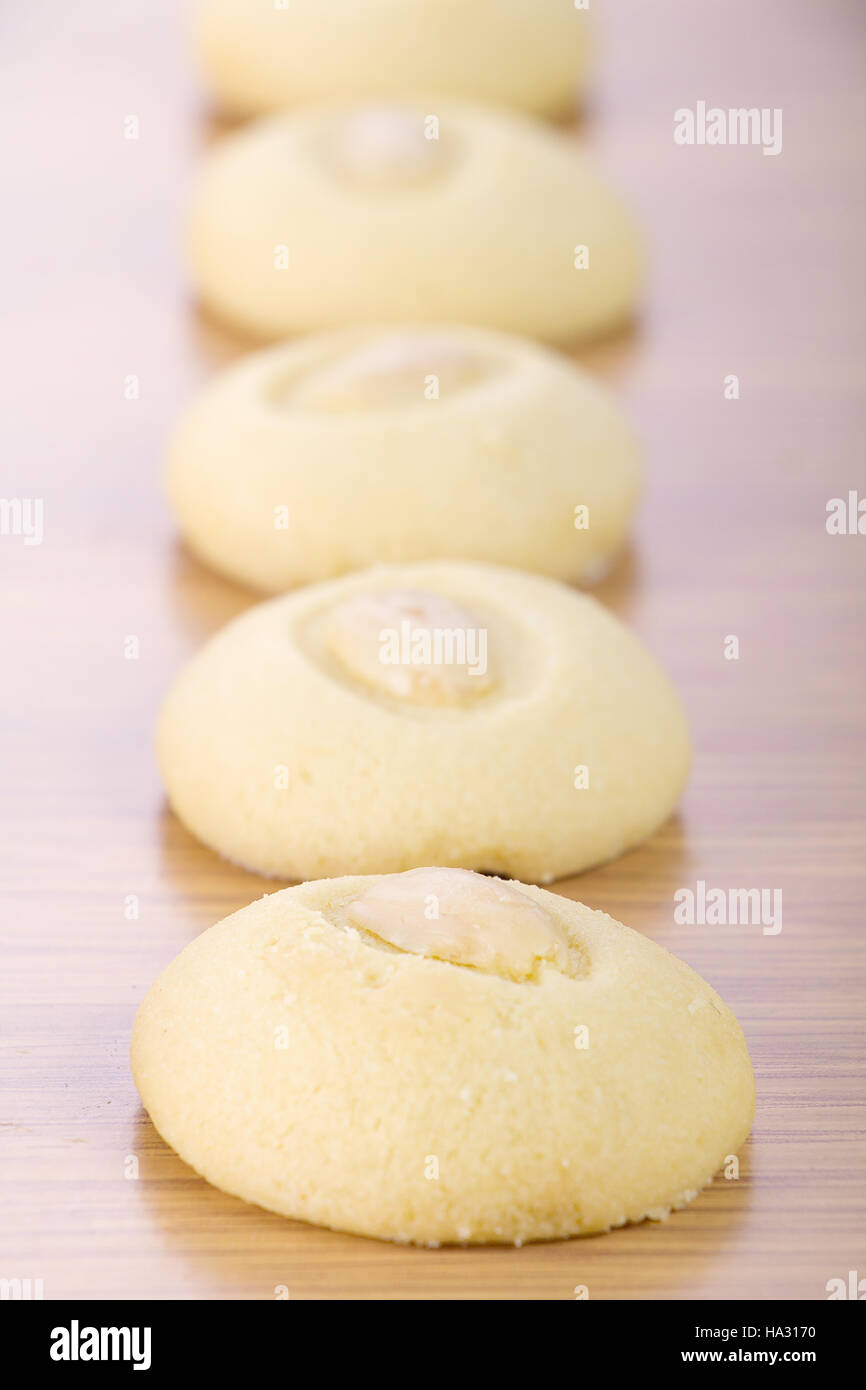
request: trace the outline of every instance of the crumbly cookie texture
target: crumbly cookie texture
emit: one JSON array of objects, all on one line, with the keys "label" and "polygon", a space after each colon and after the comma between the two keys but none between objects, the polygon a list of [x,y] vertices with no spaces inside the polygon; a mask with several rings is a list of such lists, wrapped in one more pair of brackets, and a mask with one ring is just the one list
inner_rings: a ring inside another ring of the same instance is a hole
[{"label": "crumbly cookie texture", "polygon": [[378,567],[254,606],[212,638],[181,673],[163,706],[158,729],[158,757],[172,807],[193,833],[227,858],[259,872],[290,879],[405,870],[427,862],[547,882],[617,856],[649,834],[671,813],[687,776],[691,743],[678,697],[654,659],[628,629],[592,598],[549,580],[492,566],[441,563]]},{"label": "crumbly cookie texture", "polygon": [[263,898],[198,937],[161,975],[141,1005],[132,1039],[132,1069],[141,1097],[159,1132],[195,1170],[223,1190],[293,1218],[364,1235],[425,1244],[522,1242],[594,1233],[647,1218],[658,1220],[692,1199],[746,1139],[754,1112],[754,1079],[742,1030],[722,999],[693,970],[652,942],[600,913],[535,887],[430,867],[397,876],[313,881]]},{"label": "crumbly cookie texture", "polygon": [[252,354],[217,375],[185,410],[170,445],[167,480],[172,507],[188,545],[211,566],[259,590],[278,592],[377,563],[447,558],[506,564],[573,582],[592,582],[623,548],[642,482],[640,454],[633,432],[611,394],[564,356],[512,335],[456,326],[406,324],[325,332]]},{"label": "crumbly cookie texture", "polygon": [[194,188],[189,219],[189,259],[200,294],[209,308],[248,334],[267,340],[338,325],[409,321],[476,324],[554,342],[569,342],[609,331],[633,316],[642,280],[642,242],[630,211],[591,167],[574,138],[531,118],[492,108],[434,100],[428,102],[318,107],[261,121],[223,139],[204,160]]},{"label": "crumbly cookie texture", "polygon": [[568,0],[462,0],[457,4],[443,4],[443,0],[297,0],[281,5],[271,0],[198,0],[194,23],[194,41],[203,71],[222,106],[244,116],[331,99],[409,97],[428,92],[517,107],[544,115],[568,112],[582,92],[591,63],[591,19]]}]

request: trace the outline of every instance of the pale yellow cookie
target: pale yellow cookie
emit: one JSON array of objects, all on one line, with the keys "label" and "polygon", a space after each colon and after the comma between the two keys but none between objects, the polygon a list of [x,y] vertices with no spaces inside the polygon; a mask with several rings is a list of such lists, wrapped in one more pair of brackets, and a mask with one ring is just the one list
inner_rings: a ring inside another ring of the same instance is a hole
[{"label": "pale yellow cookie", "polygon": [[191,549],[217,569],[252,586],[272,593],[372,564],[445,557],[508,564],[567,580],[592,581],[624,542],[639,490],[640,464],[634,436],[609,393],[567,359],[523,339],[479,329],[409,326],[331,331],[250,355],[217,376],[187,409],[172,439],[167,480],[173,509]]},{"label": "pale yellow cookie", "polygon": [[426,103],[323,107],[262,121],[224,139],[205,159],[194,188],[189,224],[190,265],[202,299],[214,311],[248,333],[269,339],[321,328],[376,322],[423,321],[472,323],[559,342],[581,338],[615,327],[632,314],[638,294],[642,255],[633,216],[590,167],[573,139],[532,119],[497,110],[432,100]]},{"label": "pale yellow cookie", "polygon": [[171,805],[194,834],[229,859],[259,872],[289,878],[313,878],[344,873],[389,872],[431,862],[546,882],[614,857],[649,835],[671,813],[687,774],[691,747],[681,706],[668,680],[642,644],[596,600],[551,580],[490,566],[437,562],[377,567],[254,606],[211,639],[183,671],[165,702],[158,729],[158,754]]},{"label": "pale yellow cookie", "polygon": [[419,869],[402,875],[313,881],[263,898],[197,937],[161,975],[139,1009],[132,1040],[132,1070],[141,1098],[162,1137],[205,1178],[226,1191],[289,1217],[363,1235],[425,1244],[522,1242],[589,1234],[647,1218],[658,1220],[692,1200],[744,1143],[754,1113],[754,1079],[742,1028],[714,990],[686,964],[610,917],[535,887],[447,869]]},{"label": "pale yellow cookie", "polygon": [[426,92],[519,107],[540,114],[558,114],[571,108],[585,85],[590,55],[590,16],[573,0],[355,0],[197,0],[193,37],[203,71],[222,105],[240,115],[250,115],[323,100],[410,97]]}]

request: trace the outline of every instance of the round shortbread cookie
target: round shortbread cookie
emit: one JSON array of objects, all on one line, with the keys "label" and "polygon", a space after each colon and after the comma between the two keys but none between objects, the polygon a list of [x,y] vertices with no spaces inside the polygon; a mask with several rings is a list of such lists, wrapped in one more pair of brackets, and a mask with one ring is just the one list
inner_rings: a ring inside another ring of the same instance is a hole
[{"label": "round shortbread cookie", "polygon": [[593,581],[621,547],[637,499],[641,471],[635,439],[609,393],[568,359],[522,339],[477,329],[406,326],[332,331],[250,355],[217,376],[185,412],[172,442],[167,480],[173,509],[191,549],[215,568],[256,588],[274,593],[376,563],[448,558],[507,564],[572,581]]},{"label": "round shortbread cookie", "polygon": [[425,92],[519,107],[538,114],[560,114],[572,107],[585,86],[591,47],[590,18],[573,0],[394,0],[234,0],[197,0],[193,37],[201,65],[222,106],[243,116],[328,100],[412,97]]},{"label": "round shortbread cookie", "polygon": [[636,303],[642,256],[632,215],[590,168],[572,139],[529,118],[479,107],[433,102],[375,107],[327,107],[266,119],[222,140],[205,159],[195,185],[189,222],[190,264],[204,303],[242,330],[266,338],[349,324],[409,321],[466,322],[563,342],[611,329],[630,316]]},{"label": "round shortbread cookie", "polygon": [[532,886],[452,870],[421,869],[402,875],[313,881],[263,898],[198,936],[160,976],[140,1007],[132,1039],[132,1070],[141,1098],[161,1136],[206,1179],[228,1192],[284,1215],[353,1233],[421,1244],[515,1242],[585,1235],[647,1218],[658,1220],[691,1201],[746,1139],[754,1114],[754,1079],[743,1032],[729,1008],[695,971],[657,945],[602,913]]},{"label": "round shortbread cookie", "polygon": [[158,757],[172,807],[194,834],[229,859],[264,874],[295,878],[393,871],[433,862],[545,882],[610,859],[646,837],[672,811],[687,774],[691,747],[681,706],[667,678],[640,642],[596,600],[550,580],[496,567],[442,562],[370,569],[271,600],[246,612],[213,637],[182,672],[164,704],[158,728]]}]

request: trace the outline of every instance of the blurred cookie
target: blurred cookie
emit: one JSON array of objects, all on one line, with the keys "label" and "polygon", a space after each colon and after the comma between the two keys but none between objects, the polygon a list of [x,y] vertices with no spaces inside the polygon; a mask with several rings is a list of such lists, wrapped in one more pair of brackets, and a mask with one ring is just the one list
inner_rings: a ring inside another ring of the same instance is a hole
[{"label": "blurred cookie", "polygon": [[669,815],[683,787],[691,754],[681,704],[663,672],[638,640],[596,600],[547,579],[480,564],[434,563],[378,567],[268,601],[246,612],[212,638],[183,671],[166,700],[159,723],[158,754],[171,805],[194,834],[229,859],[261,873],[291,878],[394,871],[430,862],[547,881],[610,859],[643,839]]},{"label": "blurred cookie", "polygon": [[640,466],[634,437],[609,393],[567,359],[520,339],[478,329],[406,327],[332,331],[248,356],[218,375],[185,412],[171,445],[168,482],[173,511],[191,548],[213,567],[258,589],[276,592],[382,561],[395,562],[445,557],[508,564],[567,580],[590,581],[607,565],[624,540],[638,494]]},{"label": "blurred cookie", "polygon": [[701,976],[660,947],[601,913],[534,887],[446,869],[420,869],[399,876],[316,881],[267,896],[197,937],[159,977],[138,1011],[132,1042],[132,1070],[143,1101],[162,1137],[205,1178],[226,1191],[290,1217],[364,1235],[426,1244],[530,1241],[581,1235],[668,1214],[694,1198],[748,1135],[754,1111],[754,1081],[744,1036],[733,1014]]},{"label": "blurred cookie", "polygon": [[631,315],[637,298],[642,258],[636,224],[617,196],[598,178],[570,138],[529,118],[483,108],[432,101],[428,104],[327,107],[261,121],[221,141],[204,161],[194,189],[189,228],[191,267],[203,302],[234,325],[258,337],[275,338],[320,328],[377,322],[426,321],[471,323],[564,342],[613,328]]},{"label": "blurred cookie", "polygon": [[590,16],[569,0],[462,0],[457,4],[432,0],[289,0],[197,0],[193,37],[204,73],[223,107],[246,116],[325,100],[409,97],[425,92],[519,107],[540,114],[559,114],[572,106],[585,83],[590,57]]}]

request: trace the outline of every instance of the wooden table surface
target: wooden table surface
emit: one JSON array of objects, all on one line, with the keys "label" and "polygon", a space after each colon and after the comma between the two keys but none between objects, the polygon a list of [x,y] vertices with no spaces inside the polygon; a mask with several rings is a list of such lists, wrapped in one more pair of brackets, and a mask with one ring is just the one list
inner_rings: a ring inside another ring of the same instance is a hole
[{"label": "wooden table surface", "polygon": [[[3,913],[0,1278],[42,1278],[45,1296],[270,1299],[281,1285],[295,1298],[568,1299],[584,1284],[592,1299],[826,1298],[826,1281],[866,1267],[864,1203],[864,647],[866,536],[827,534],[826,501],[865,487],[864,318],[858,298],[864,240],[862,57],[866,16],[856,0],[607,1],[596,94],[581,134],[640,210],[653,248],[652,284],[639,326],[580,357],[620,391],[647,444],[648,488],[631,548],[599,594],[665,661],[686,699],[698,755],[679,814],[638,851],[557,888],[613,914],[683,956],[719,990],[743,1022],[757,1071],[759,1111],[737,1182],[719,1176],[695,1204],[666,1223],[520,1250],[410,1250],[292,1223],[227,1197],[195,1176],[158,1138],[139,1105],[126,1058],[133,1013],[152,979],[197,932],[263,893],[266,884],[209,854],[166,811],[151,748],[155,711],[174,672],[205,638],[254,599],[197,564],[178,546],[160,489],[161,454],[175,414],[197,386],[244,347],[198,314],[181,263],[179,220],[191,169],[214,129],[185,45],[178,0],[87,0],[71,6],[21,5],[5,15],[1,90],[7,132],[3,230],[2,495],[44,498],[44,544],[0,536],[3,763],[0,850]],[[754,147],[677,147],[672,111],[698,102],[783,109],[784,151],[773,159]],[[784,929],[675,925],[673,893],[700,880],[712,887],[781,889]],[[725,400],[724,380],[739,376],[740,399]],[[128,115],[139,117],[140,139],[123,138]],[[739,638],[739,660],[725,659],[725,638]],[[139,399],[125,398],[126,377],[139,377]],[[126,659],[127,638],[138,638],[139,659]]]}]

